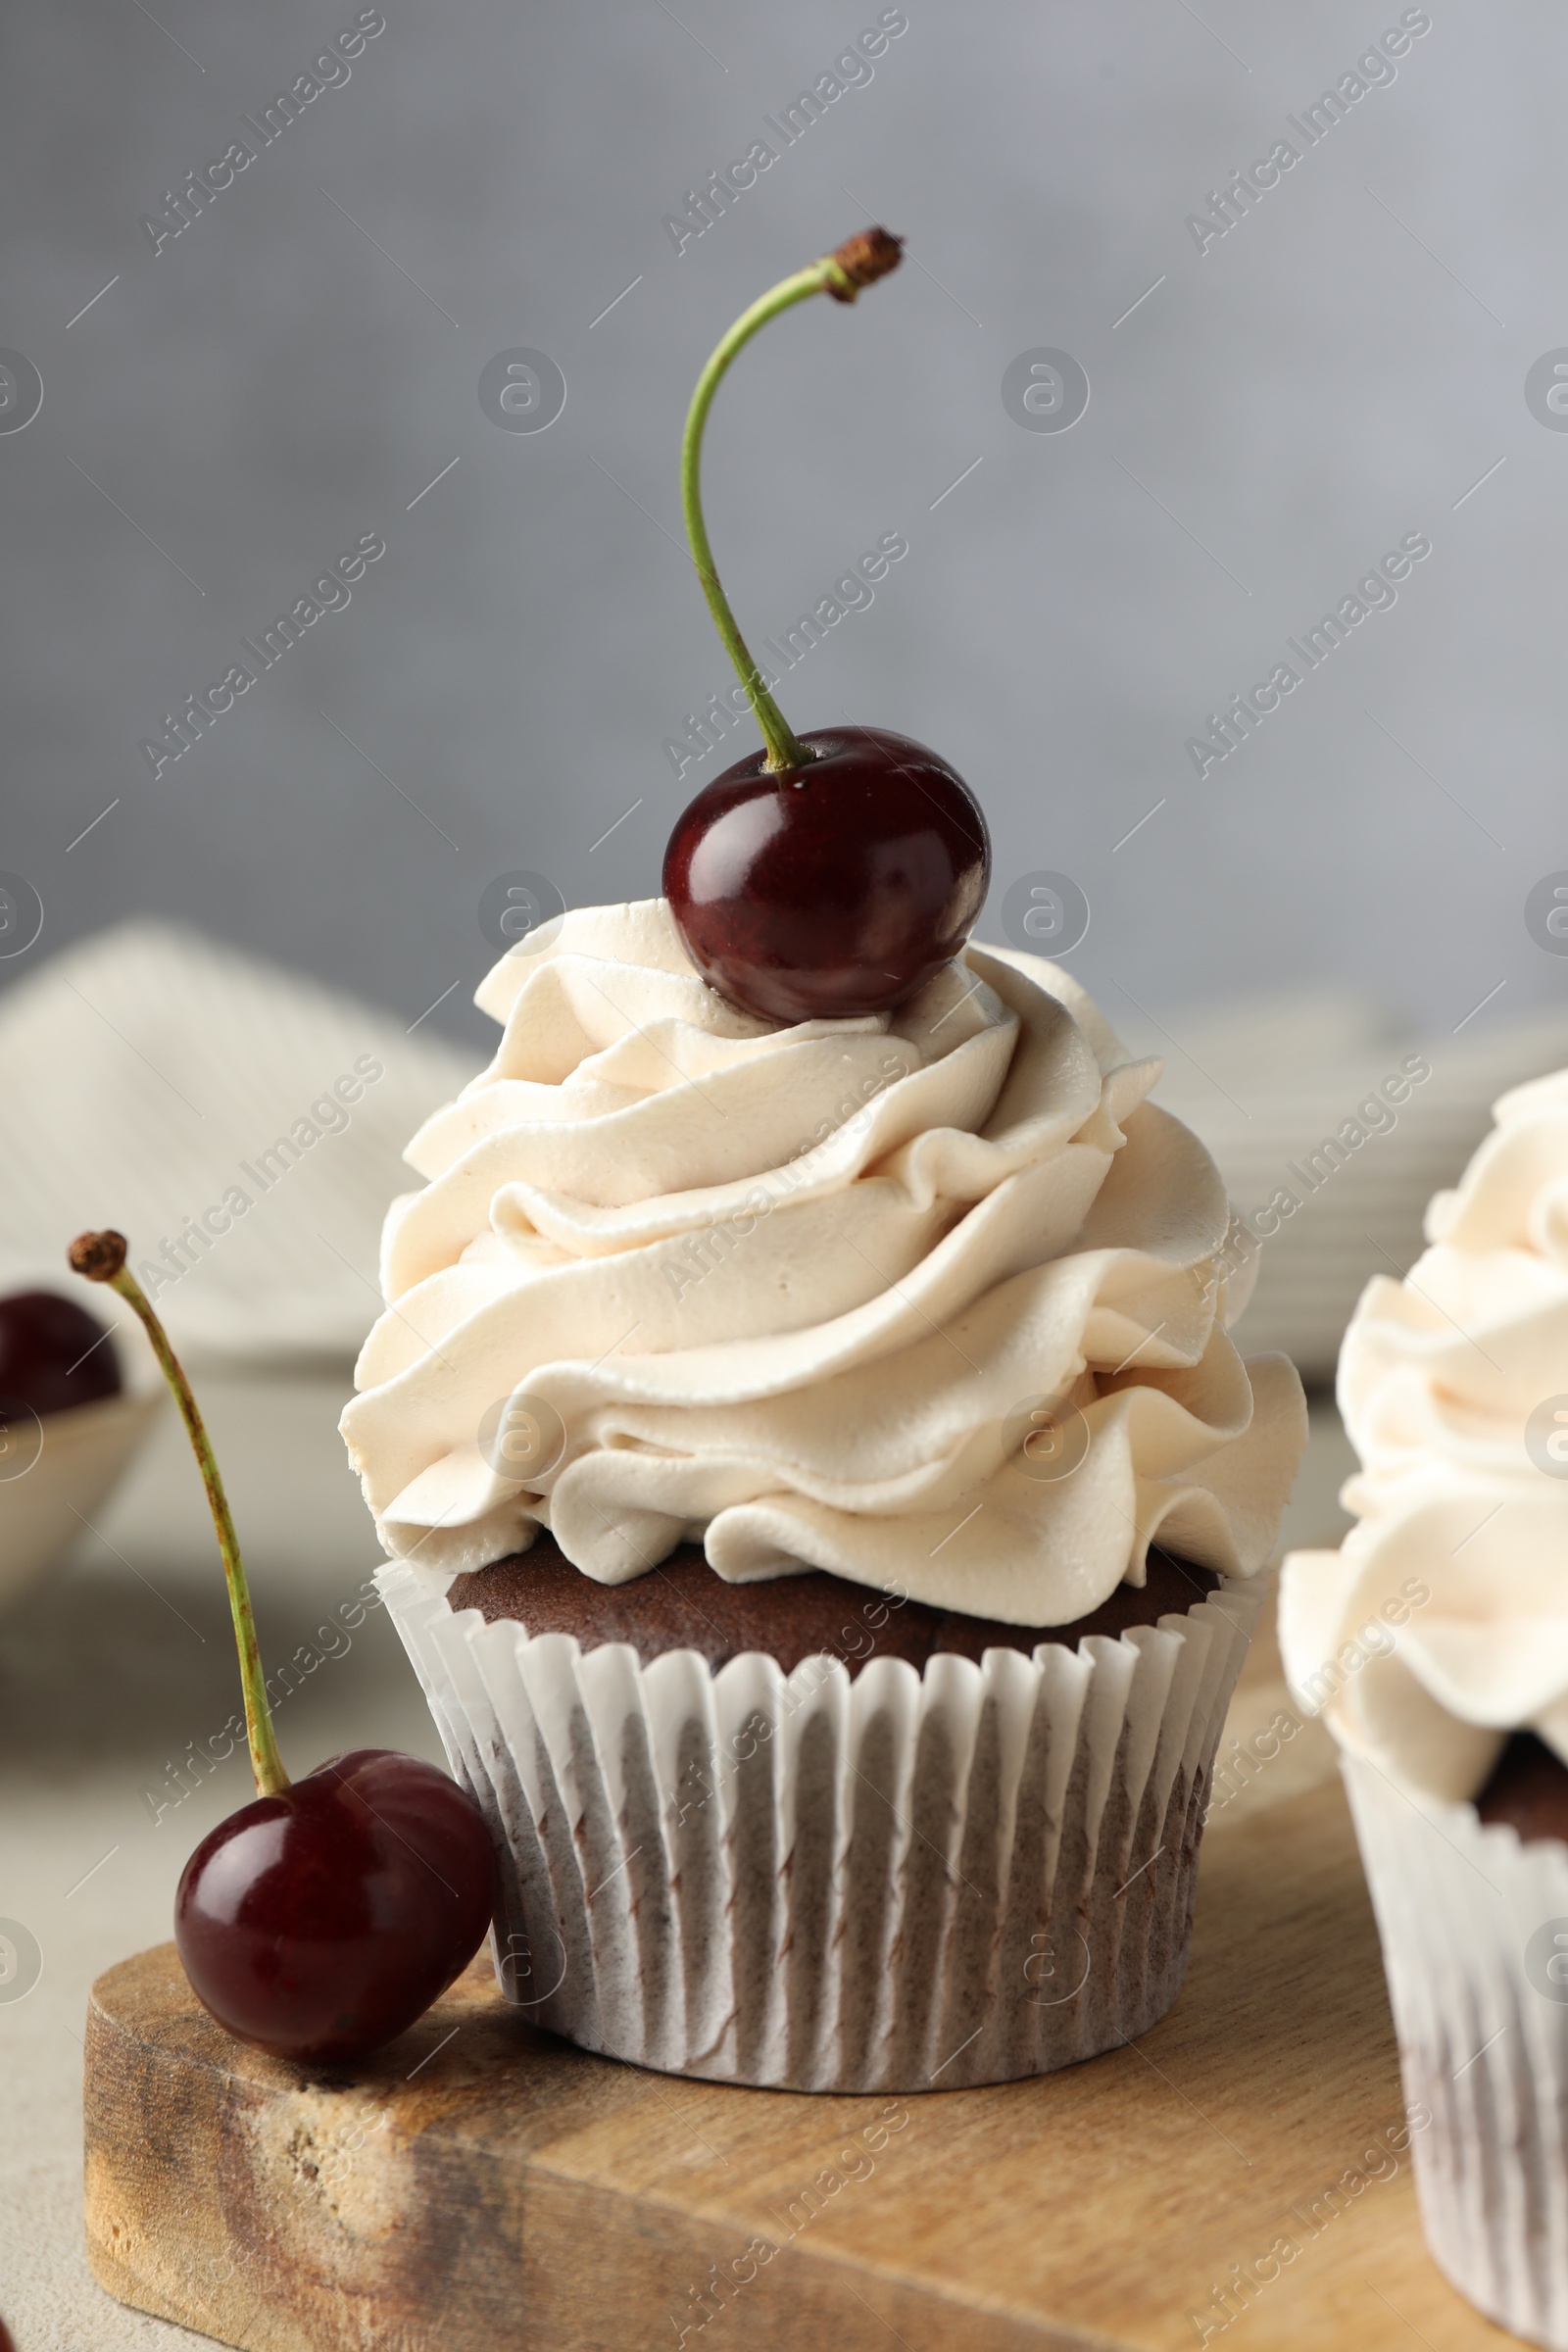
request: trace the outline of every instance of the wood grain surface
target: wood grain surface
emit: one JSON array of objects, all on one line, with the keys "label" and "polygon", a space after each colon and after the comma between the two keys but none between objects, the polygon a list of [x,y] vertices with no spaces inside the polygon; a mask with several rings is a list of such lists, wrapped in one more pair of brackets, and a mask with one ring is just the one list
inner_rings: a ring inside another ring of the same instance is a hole
[{"label": "wood grain surface", "polygon": [[[1164,2352],[1204,2342],[1287,2352],[1444,2352],[1511,2342],[1450,2290],[1426,2254],[1416,2211],[1396,2062],[1374,1930],[1338,1779],[1292,1792],[1293,1741],[1209,1830],[1188,1984],[1173,2013],[1136,2044],[1045,2080],[901,2099],[790,2095],[656,2077],[573,2050],[510,2016],[481,1963],[399,2043],[351,2078],[317,2079],[229,2041],[193,2002],[171,1945],[126,1961],[94,1987],[87,2052],[87,2222],[90,2258],[101,2283],[122,2299],[256,2352],[427,2351],[661,2347],[1012,2352],[1025,2347]],[[1266,1644],[1250,1679],[1254,1717],[1269,1699]]]}]

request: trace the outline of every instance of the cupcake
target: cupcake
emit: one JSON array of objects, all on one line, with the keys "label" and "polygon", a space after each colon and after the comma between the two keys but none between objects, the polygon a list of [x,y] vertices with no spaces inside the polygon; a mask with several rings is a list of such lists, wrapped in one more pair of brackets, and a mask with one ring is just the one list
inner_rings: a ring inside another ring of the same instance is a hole
[{"label": "cupcake", "polygon": [[366,1344],[342,1430],[390,1562],[379,1580],[457,1773],[485,1808],[504,1861],[497,1975],[526,2014],[583,2045],[679,2074],[831,2091],[950,2087],[1039,2073],[1122,2042],[1162,2016],[1181,1984],[1212,1755],[1306,1430],[1298,1381],[1281,1356],[1243,1363],[1227,1333],[1250,1285],[1217,1170],[1195,1137],[1148,1099],[1160,1065],[1132,1057],[1069,974],[1029,955],[969,946],[892,1009],[847,1018],[768,1019],[728,1003],[696,969],[664,900],[571,911],[496,964],[476,1000],[504,1030],[494,1060],[410,1146],[423,1188],[393,1205],[383,1243],[384,1312]]},{"label": "cupcake", "polygon": [[1293,1554],[1282,1579],[1281,1642],[1294,1694],[1336,1733],[1380,1931],[1407,2097],[1433,2118],[1413,2143],[1422,2215],[1432,2255],[1463,2294],[1516,2334],[1568,2351],[1568,1071],[1510,1091],[1455,1191],[1438,1194],[1427,1212],[1428,1248],[1402,1281],[1375,1277],[1361,1298],[1339,1359],[1340,1405],[1362,1465],[1344,1493],[1358,1521],[1339,1552]]},{"label": "cupcake", "polygon": [[[486,1810],[503,1859],[497,1974],[519,2007],[583,2045],[683,2075],[822,2090],[906,2090],[1012,2079],[1093,2054],[1152,2025],[1180,1987],[1212,1751],[1257,1604],[1253,1588],[1305,1439],[1299,1384],[1280,1358],[1245,1367],[1225,1334],[1248,1282],[1216,1169],[1190,1134],[1147,1102],[1158,1065],[1131,1059],[1080,989],[1049,963],[967,945],[990,883],[990,838],[976,799],[945,759],[900,733],[851,723],[795,736],[719,586],[700,501],[703,425],[724,370],[764,323],[819,293],[845,306],[899,266],[901,240],[875,226],[782,280],[736,319],[698,377],[682,440],[681,500],[695,570],[763,745],[706,785],[674,822],[660,900],[561,915],[517,939],[477,994],[505,1033],[491,1067],[421,1130],[408,1155],[427,1185],[392,1209],[382,1258],[387,1312],[368,1341],[343,1427],[391,1566],[382,1586],[458,1772]],[[1025,935],[1055,925],[1064,904],[1049,887],[1030,894]]]}]

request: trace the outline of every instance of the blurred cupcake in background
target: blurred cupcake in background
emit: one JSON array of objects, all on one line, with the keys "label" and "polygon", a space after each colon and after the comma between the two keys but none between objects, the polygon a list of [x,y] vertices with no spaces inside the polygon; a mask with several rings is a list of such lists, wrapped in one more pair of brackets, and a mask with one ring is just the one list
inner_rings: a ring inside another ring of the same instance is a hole
[{"label": "blurred cupcake in background", "polygon": [[1401,1281],[1376,1276],[1363,1294],[1340,1354],[1339,1402],[1361,1463],[1343,1497],[1358,1521],[1339,1552],[1296,1553],[1285,1563],[1280,1609],[1281,1644],[1294,1694],[1336,1734],[1380,1930],[1408,2099],[1429,2108],[1435,2123],[1412,2144],[1428,2246],[1450,2279],[1489,2316],[1538,2343],[1568,2349],[1568,1071],[1511,1090],[1455,1191],[1438,1194],[1427,1212],[1428,1248]]}]

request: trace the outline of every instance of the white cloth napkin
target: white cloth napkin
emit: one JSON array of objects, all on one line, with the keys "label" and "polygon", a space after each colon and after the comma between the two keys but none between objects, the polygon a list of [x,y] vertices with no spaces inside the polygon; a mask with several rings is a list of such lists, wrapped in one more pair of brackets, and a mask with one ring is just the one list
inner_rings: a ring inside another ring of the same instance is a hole
[{"label": "white cloth napkin", "polygon": [[[1341,1340],[1360,1292],[1373,1274],[1401,1276],[1423,1246],[1422,1217],[1432,1194],[1453,1183],[1491,1123],[1491,1103],[1509,1087],[1568,1064],[1568,1012],[1545,1011],[1440,1037],[1412,1035],[1356,992],[1299,992],[1233,1007],[1151,1015],[1118,1023],[1129,1042],[1165,1056],[1166,1071],[1153,1097],[1203,1137],[1246,1222],[1266,1227],[1275,1219],[1255,1216],[1284,1189],[1299,1202],[1261,1243],[1256,1291],[1238,1331],[1245,1353],[1283,1348],[1308,1381],[1332,1382]],[[1408,1076],[1411,1061],[1429,1070],[1425,1079]]]},{"label": "white cloth napkin", "polygon": [[377,1267],[380,1228],[389,1199],[416,1183],[400,1154],[421,1120],[470,1077],[482,1058],[331,990],[163,922],[131,921],[58,954],[0,999],[0,1290],[47,1286],[102,1305],[66,1268],[65,1248],[80,1228],[113,1225],[126,1233],[135,1265],[182,1352],[258,1361],[307,1355],[352,1356],[379,1309]]}]

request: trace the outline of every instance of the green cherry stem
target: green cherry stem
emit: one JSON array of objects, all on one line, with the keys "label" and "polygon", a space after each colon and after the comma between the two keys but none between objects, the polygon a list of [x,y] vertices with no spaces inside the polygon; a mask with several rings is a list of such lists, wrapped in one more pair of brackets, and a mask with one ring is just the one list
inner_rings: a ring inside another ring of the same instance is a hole
[{"label": "green cherry stem", "polygon": [[823,291],[842,302],[853,302],[860,289],[898,266],[903,242],[878,226],[856,234],[837,250],[786,277],[747,309],[730,327],[706,364],[693,394],[684,430],[681,457],[681,497],[688,540],[710,612],[757,718],[766,746],[765,768],[774,772],[807,764],[810,755],[793,734],[772,697],[742,635],[716,574],[703,514],[699,478],[703,433],[712,399],[733,359],[767,321],[807,298]]},{"label": "green cherry stem", "polygon": [[122,1234],[108,1230],[80,1235],[71,1246],[68,1258],[74,1270],[87,1279],[108,1284],[124,1298],[144,1325],[169,1386],[178,1405],[201,1473],[221,1554],[238,1652],[250,1754],[258,1795],[279,1794],[291,1786],[277,1747],[256,1634],[247,1579],[220,1470],[191,1388],[157,1313],[126,1262],[127,1247]]}]

